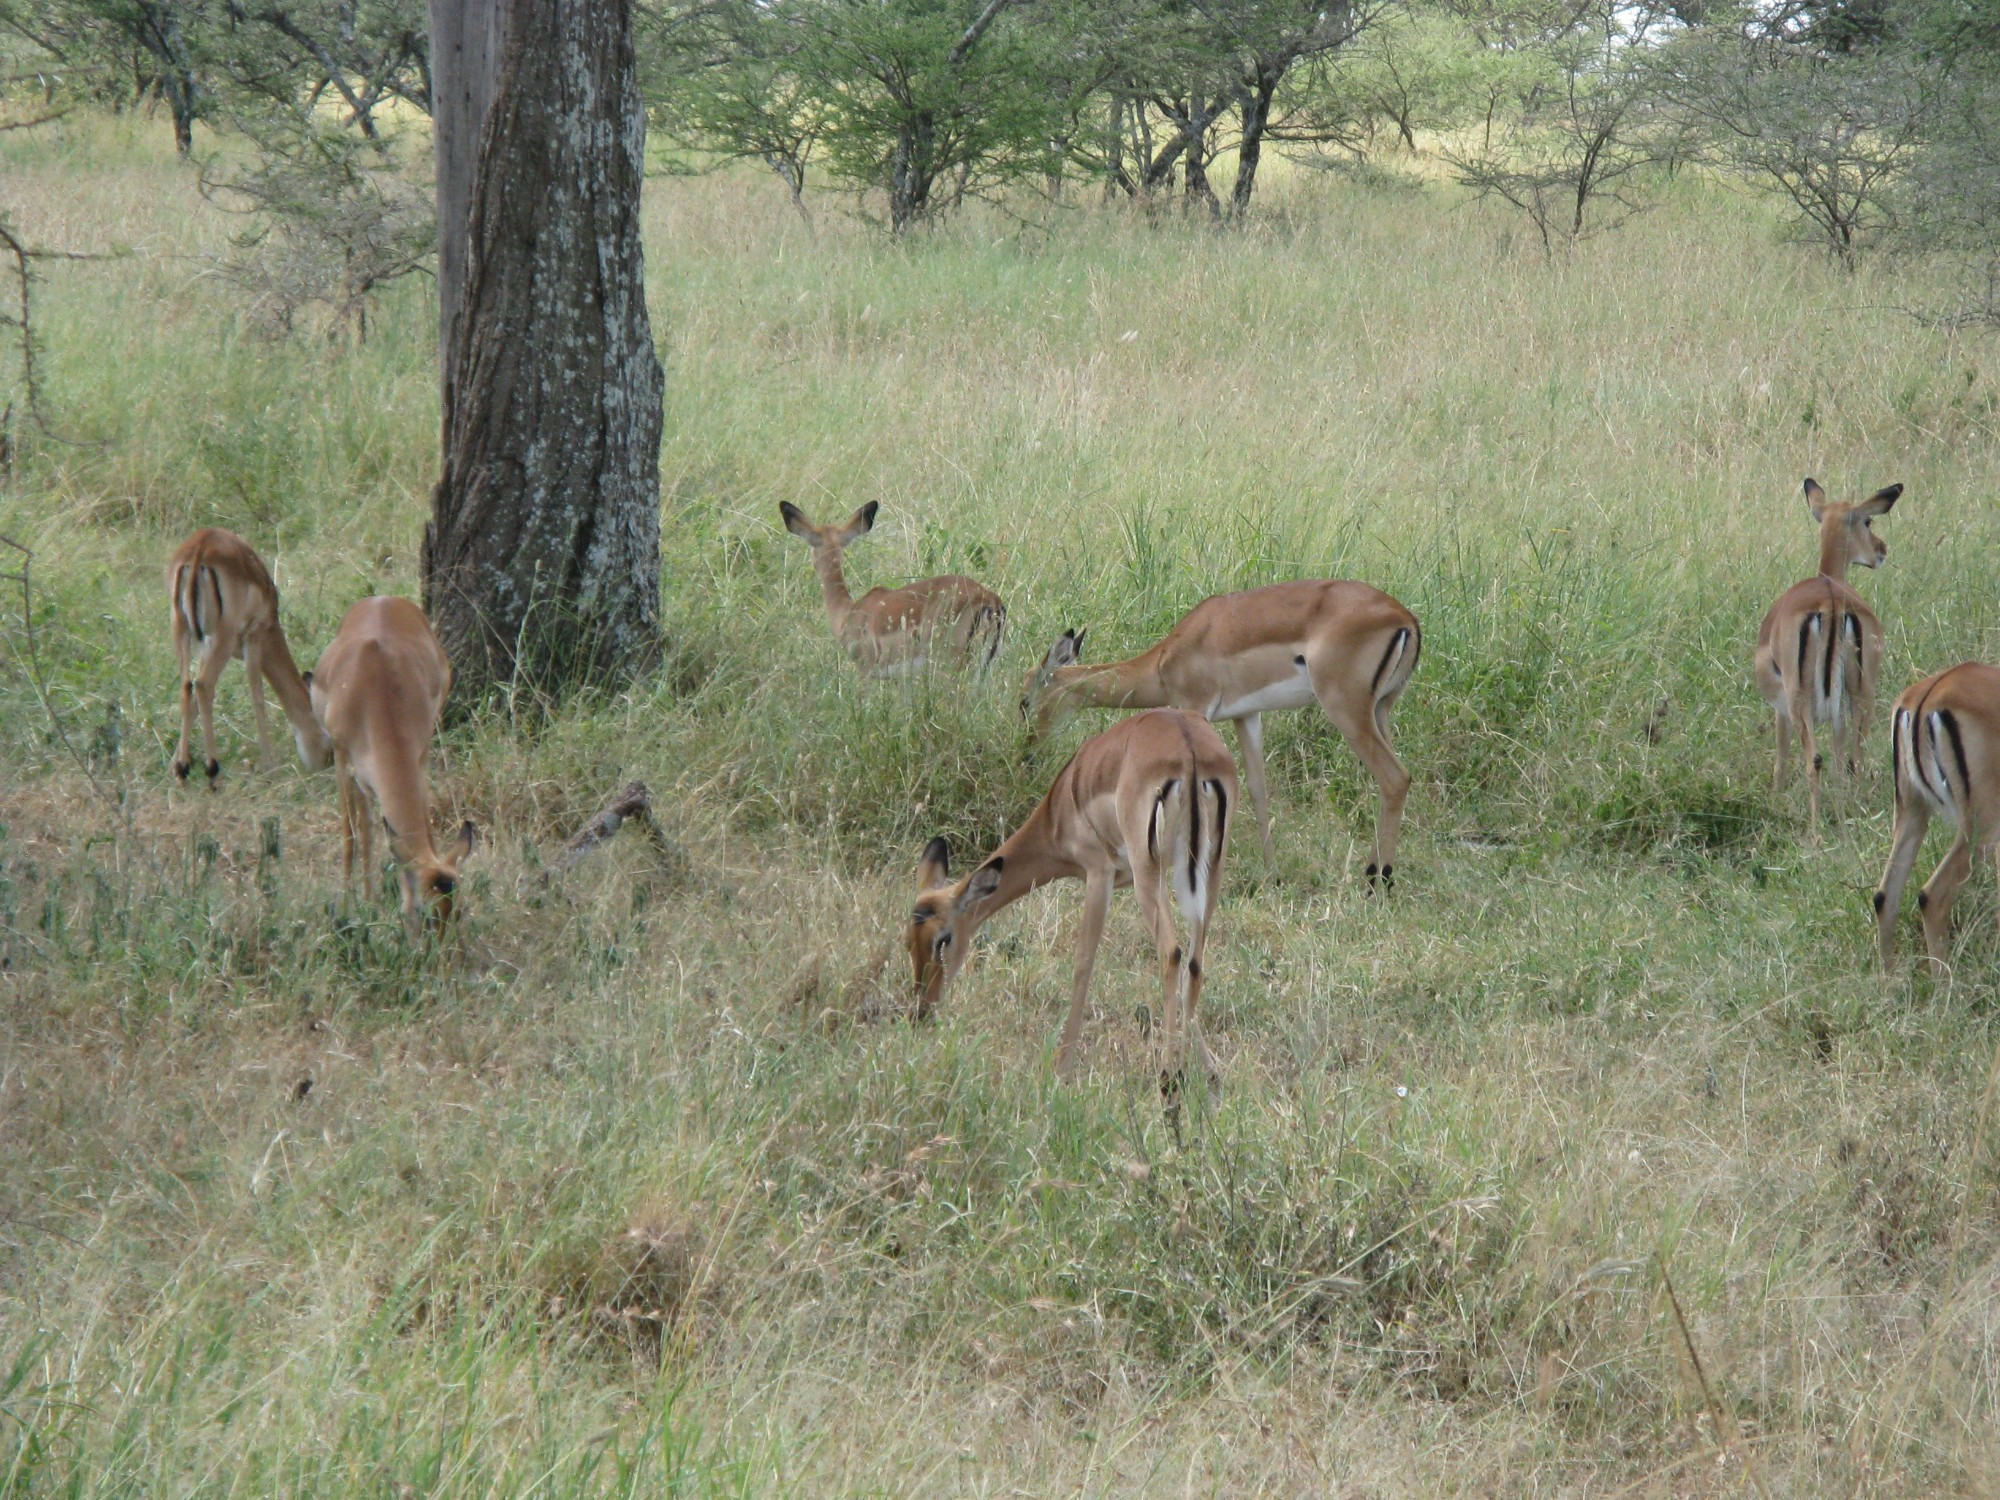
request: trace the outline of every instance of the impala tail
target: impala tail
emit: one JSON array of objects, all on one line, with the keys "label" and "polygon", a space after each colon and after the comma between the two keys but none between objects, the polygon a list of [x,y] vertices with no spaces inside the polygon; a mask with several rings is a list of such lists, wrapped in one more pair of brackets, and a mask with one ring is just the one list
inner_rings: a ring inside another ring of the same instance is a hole
[{"label": "impala tail", "polygon": [[175,607],[185,626],[197,642],[207,643],[221,617],[223,608],[221,591],[214,568],[204,563],[183,564],[177,569],[174,594]]},{"label": "impala tail", "polygon": [[1191,775],[1166,780],[1156,798],[1148,827],[1149,851],[1159,872],[1162,906],[1172,905],[1192,930],[1204,926],[1211,903],[1225,839],[1229,809],[1227,791],[1217,779],[1198,780]]}]

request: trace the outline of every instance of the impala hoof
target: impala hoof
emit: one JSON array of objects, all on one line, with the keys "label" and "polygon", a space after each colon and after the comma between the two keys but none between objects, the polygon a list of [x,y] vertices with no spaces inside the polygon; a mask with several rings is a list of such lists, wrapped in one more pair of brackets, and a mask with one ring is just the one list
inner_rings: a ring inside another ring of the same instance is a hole
[{"label": "impala hoof", "polygon": [[209,760],[206,764],[205,771],[210,787],[214,787],[222,769],[218,760]]},{"label": "impala hoof", "polygon": [[180,781],[185,782],[191,774],[192,764],[190,760],[176,760],[173,764],[174,773]]}]

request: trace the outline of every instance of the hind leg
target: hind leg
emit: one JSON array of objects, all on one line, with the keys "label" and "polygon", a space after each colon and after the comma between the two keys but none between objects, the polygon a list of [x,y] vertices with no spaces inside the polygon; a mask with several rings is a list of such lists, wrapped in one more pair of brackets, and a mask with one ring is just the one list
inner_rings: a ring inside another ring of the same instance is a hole
[{"label": "hind leg", "polygon": [[1372,704],[1353,712],[1341,695],[1323,690],[1316,681],[1315,690],[1324,711],[1377,783],[1379,800],[1372,859],[1366,872],[1371,889],[1379,875],[1383,892],[1393,891],[1394,866],[1404,806],[1411,779],[1378,725]]},{"label": "hind leg", "polygon": [[1949,952],[1949,915],[1955,896],[1969,875],[1972,862],[1973,836],[1962,826],[1945,857],[1917,896],[1922,915],[1929,964],[1934,975],[1943,976]]},{"label": "hind leg", "polygon": [[233,634],[218,630],[210,637],[200,671],[193,685],[193,696],[200,717],[205,757],[205,770],[211,789],[215,786],[221,770],[216,751],[213,723],[214,699],[221,675],[236,652],[237,642]]},{"label": "hind leg", "polygon": [[1897,807],[1890,855],[1874,899],[1877,927],[1878,958],[1885,973],[1894,965],[1894,934],[1903,892],[1930,821],[1930,808],[1919,797]]},{"label": "hind leg", "polygon": [[176,610],[173,634],[179,668],[179,690],[181,714],[181,732],[173,763],[174,772],[180,780],[186,781],[192,769],[190,746],[194,728],[195,704],[194,673],[190,635]]}]

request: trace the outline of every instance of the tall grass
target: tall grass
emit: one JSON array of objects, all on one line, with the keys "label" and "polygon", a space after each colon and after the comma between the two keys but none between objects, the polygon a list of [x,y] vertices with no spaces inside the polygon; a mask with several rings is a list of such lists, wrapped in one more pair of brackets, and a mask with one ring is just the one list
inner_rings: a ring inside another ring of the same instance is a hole
[{"label": "tall grass", "polygon": [[[1780,1493],[1988,1493],[2000,1473],[1993,1422],[1996,1213],[1977,1117],[1995,1044],[1992,898],[1968,897],[1954,976],[1940,985],[1870,972],[1865,898],[1887,844],[1886,778],[1876,769],[1814,842],[1797,788],[1769,790],[1769,728],[1747,674],[1759,614],[1815,557],[1799,479],[1848,495],[1903,480],[1884,570],[1859,582],[1889,625],[1889,683],[1995,650],[1996,351],[1899,314],[1923,288],[1813,260],[1742,199],[1684,180],[1656,213],[1552,266],[1504,214],[1447,195],[1295,176],[1245,231],[1074,210],[1034,224],[977,215],[909,246],[887,246],[825,204],[811,229],[759,178],[661,179],[650,193],[650,278],[669,376],[664,508],[669,660],[656,681],[552,715],[497,709],[440,747],[438,800],[486,828],[462,954],[412,952],[387,902],[343,903],[329,789],[291,769],[255,776],[241,683],[224,680],[225,789],[181,794],[165,769],[177,718],[157,567],[185,528],[230,524],[274,559],[302,662],[360,592],[412,589],[437,427],[427,288],[398,288],[361,345],[261,340],[211,269],[234,225],[128,121],[76,120],[5,144],[0,200],[44,242],[121,254],[51,271],[42,288],[52,434],[26,430],[0,526],[37,549],[45,659],[66,723],[119,803],[94,799],[22,683],[0,682],[0,1469],[8,1492],[1567,1494],[1738,1492],[1750,1458]],[[1280,869],[1238,840],[1207,990],[1226,1090],[1173,1133],[1145,1082],[1150,963],[1134,917],[1114,912],[1079,1087],[1050,1078],[1076,905],[1061,887],[1007,915],[932,1027],[859,1024],[901,981],[880,963],[930,833],[970,853],[1018,821],[1083,731],[1029,746],[1013,707],[1018,680],[1062,627],[1089,625],[1092,657],[1140,649],[1208,592],[1308,574],[1368,577],[1419,613],[1427,652],[1396,723],[1416,784],[1393,903],[1360,892],[1374,789],[1315,715],[1269,723]],[[880,499],[882,523],[848,555],[855,585],[962,569],[1007,598],[1014,634],[992,681],[859,682],[830,639],[804,549],[776,523],[781,498],[830,514]],[[563,877],[547,874],[559,841],[630,775],[654,787],[676,858],[619,846]],[[1726,1444],[1687,1365],[1691,1342],[1740,1436]],[[1664,1264],[1690,1320],[1684,1343],[1662,1298]]]}]

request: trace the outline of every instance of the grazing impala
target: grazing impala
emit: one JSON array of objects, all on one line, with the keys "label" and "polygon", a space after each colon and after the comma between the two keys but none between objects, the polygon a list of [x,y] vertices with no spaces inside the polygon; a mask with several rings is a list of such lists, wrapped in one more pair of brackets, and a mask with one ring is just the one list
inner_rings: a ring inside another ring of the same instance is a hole
[{"label": "grazing impala", "polygon": [[1377,782],[1380,802],[1368,882],[1390,890],[1403,807],[1411,779],[1388,741],[1390,715],[1422,652],[1418,620],[1393,597],[1364,583],[1311,579],[1211,597],[1195,607],[1156,646],[1133,658],[1101,665],[1079,665],[1083,631],[1064,632],[1030,676],[1021,707],[1041,732],[1076,708],[1173,706],[1198,712],[1213,721],[1235,720],[1268,868],[1275,869],[1261,723],[1264,712],[1294,709],[1316,701]]},{"label": "grazing impala", "polygon": [[199,709],[208,781],[212,788],[220,772],[212,721],[216,687],[229,660],[239,657],[244,661],[256,723],[262,764],[272,758],[263,687],[268,681],[293,729],[300,758],[309,769],[324,770],[332,751],[326,733],[314,716],[306,679],[301,677],[281,627],[277,589],[261,557],[240,537],[226,529],[206,528],[191,535],[175,551],[167,567],[172,637],[180,667],[182,727],[173,769],[184,782],[192,769],[190,742],[195,714]]},{"label": "grazing impala", "polygon": [[312,701],[332,739],[335,770],[343,821],[344,875],[351,885],[356,868],[357,840],[364,881],[373,867],[373,825],[369,803],[380,817],[401,867],[401,909],[414,937],[421,928],[425,906],[439,922],[451,917],[461,863],[472,853],[477,838],[473,823],[465,822],[451,847],[441,854],[433,845],[425,767],[430,745],[452,678],[451,666],[422,609],[406,598],[380,596],[362,599],[350,608],[313,674]]},{"label": "grazing impala", "polygon": [[1813,724],[1828,723],[1836,760],[1840,757],[1842,730],[1847,730],[1846,768],[1851,778],[1858,770],[1860,746],[1872,715],[1884,635],[1878,618],[1844,580],[1850,564],[1878,568],[1887,556],[1886,545],[1871,532],[1872,519],[1891,510],[1904,486],[1892,485],[1857,504],[1830,501],[1815,479],[1804,480],[1804,492],[1811,516],[1820,528],[1819,576],[1791,587],[1776,601],[1761,623],[1755,655],[1756,686],[1774,714],[1776,726],[1774,789],[1782,785],[1788,769],[1790,735],[1796,732],[1807,766],[1810,820],[1819,818],[1821,757],[1815,745]]},{"label": "grazing impala", "polygon": [[[1212,726],[1197,714],[1165,709],[1128,718],[1082,744],[1025,823],[965,877],[950,883],[946,841],[933,838],[919,868],[920,893],[907,930],[919,1017],[927,1016],[963,963],[977,929],[997,912],[1043,884],[1066,877],[1085,881],[1085,898],[1071,1003],[1058,1056],[1058,1072],[1070,1073],[1110,896],[1115,886],[1132,885],[1161,960],[1164,986],[1163,1031],[1169,1085],[1179,1077],[1190,1041],[1210,1079],[1216,1075],[1196,1017],[1208,925],[1216,904],[1236,783],[1234,761]],[[1174,913],[1185,929],[1185,942],[1175,940]]]},{"label": "grazing impala", "polygon": [[920,580],[898,589],[875,588],[856,600],[845,585],[841,561],[844,548],[872,529],[879,505],[871,500],[839,527],[814,525],[796,506],[784,501],[779,507],[787,530],[808,542],[835,635],[866,675],[883,676],[921,669],[934,643],[959,662],[977,661],[983,671],[999,652],[1007,615],[1003,604],[992,591],[968,577],[947,575]]},{"label": "grazing impala", "polygon": [[1880,961],[1886,971],[1894,965],[1894,931],[1903,890],[1933,814],[1942,813],[1957,828],[1957,837],[1918,896],[1929,962],[1940,971],[1948,953],[1949,913],[1956,894],[1969,875],[1974,851],[1985,853],[2000,837],[2000,669],[1968,661],[1922,680],[1900,693],[1892,708],[1892,771],[1895,815],[1891,854],[1874,900]]}]

